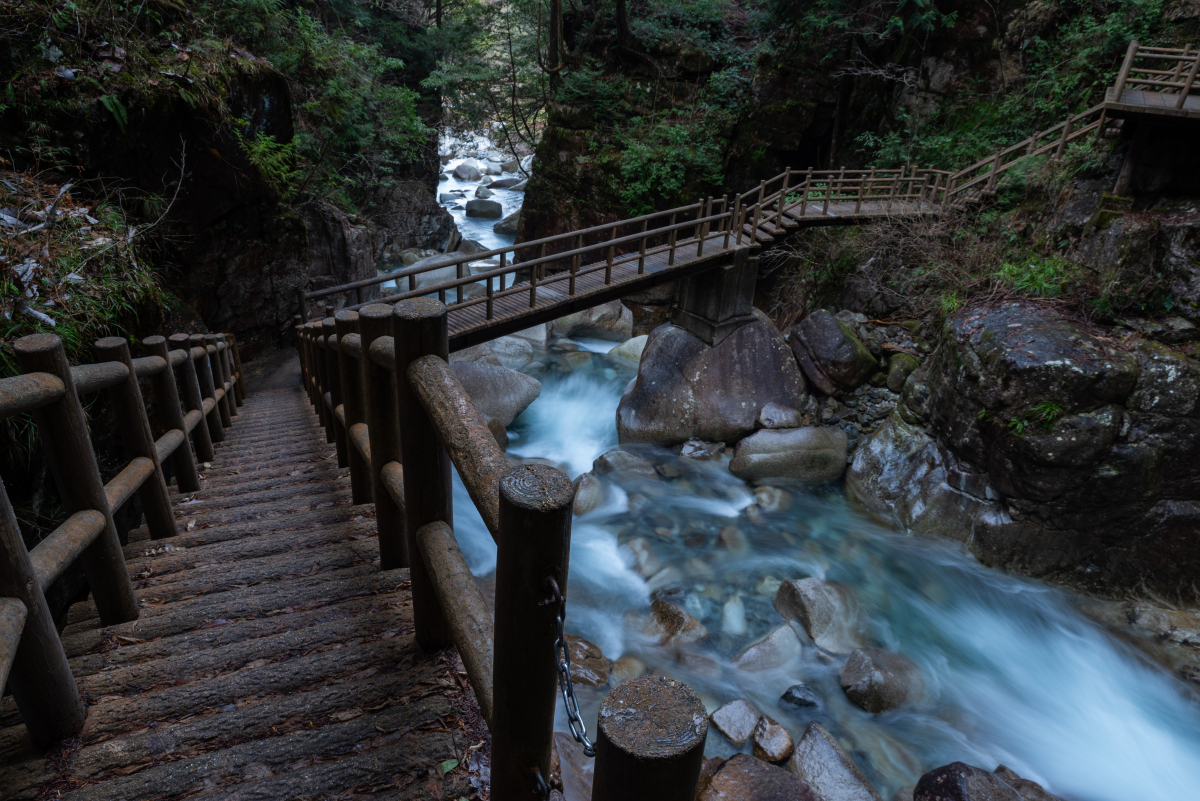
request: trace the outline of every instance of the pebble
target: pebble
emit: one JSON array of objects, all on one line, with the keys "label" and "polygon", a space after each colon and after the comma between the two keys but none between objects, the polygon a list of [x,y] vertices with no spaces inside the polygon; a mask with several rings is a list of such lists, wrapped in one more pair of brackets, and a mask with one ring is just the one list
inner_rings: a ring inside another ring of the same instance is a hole
[{"label": "pebble", "polygon": [[794,750],[794,741],[788,730],[770,717],[764,715],[758,720],[753,733],[753,752],[756,757],[765,761],[773,763],[779,763],[789,758]]},{"label": "pebble", "polygon": [[722,706],[713,712],[709,719],[717,730],[734,744],[740,746],[747,742],[754,733],[760,716],[745,699],[738,699]]},{"label": "pebble", "polygon": [[744,604],[739,593],[735,592],[733,596],[724,604],[722,615],[722,633],[734,636],[745,636],[747,632],[747,627]]},{"label": "pebble", "polygon": [[810,708],[820,706],[820,698],[812,689],[805,684],[801,683],[792,686],[787,689],[779,699],[781,705],[799,708]]}]

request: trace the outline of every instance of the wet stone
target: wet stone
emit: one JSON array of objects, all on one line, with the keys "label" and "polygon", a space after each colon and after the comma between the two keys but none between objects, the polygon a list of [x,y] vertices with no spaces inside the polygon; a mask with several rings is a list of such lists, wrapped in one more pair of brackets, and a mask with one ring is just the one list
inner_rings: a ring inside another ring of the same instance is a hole
[{"label": "wet stone", "polygon": [[759,427],[770,429],[781,428],[796,428],[802,425],[800,412],[790,407],[771,402],[763,406],[758,419]]},{"label": "wet stone", "polygon": [[573,682],[594,687],[601,687],[607,684],[611,667],[611,663],[597,646],[581,638],[567,634],[568,649],[571,661],[571,677]]},{"label": "wet stone", "polygon": [[720,459],[724,453],[725,443],[721,442],[711,443],[698,440],[688,440],[682,447],[680,453],[681,457],[702,461],[711,461]]},{"label": "wet stone", "polygon": [[708,637],[708,630],[697,620],[682,609],[661,599],[652,601],[651,612],[643,629],[644,634],[654,639],[661,645],[678,645],[696,642]]},{"label": "wet stone", "polygon": [[781,705],[799,708],[814,708],[820,706],[820,698],[817,693],[805,684],[801,683],[788,688],[779,699]]},{"label": "wet stone", "polygon": [[958,761],[935,769],[922,776],[913,794],[913,801],[1023,801],[1021,795],[1000,777],[982,769]]},{"label": "wet stone", "polygon": [[849,700],[868,712],[877,713],[890,710],[916,699],[921,693],[923,684],[916,666],[903,655],[878,649],[870,648],[854,651],[841,671],[841,684]]},{"label": "wet stone", "polygon": [[880,797],[870,784],[862,772],[824,727],[817,723],[811,723],[807,728],[786,767],[789,772],[799,777],[815,790],[823,801],[881,801]]},{"label": "wet stone", "polygon": [[748,672],[757,672],[774,669],[794,661],[801,655],[802,647],[798,637],[789,626],[785,625],[777,628],[762,639],[749,646],[733,658],[733,666]]},{"label": "wet stone", "polygon": [[619,449],[614,449],[598,457],[593,464],[593,472],[600,476],[612,474],[616,477],[643,478],[657,478],[657,474],[652,463],[643,458]]},{"label": "wet stone", "polygon": [[747,700],[739,699],[723,705],[713,712],[710,719],[712,724],[717,730],[734,744],[740,746],[747,742],[754,734],[760,716]]},{"label": "wet stone", "polygon": [[643,675],[647,672],[647,666],[642,660],[632,656],[623,656],[613,662],[609,675],[610,680],[614,686]]},{"label": "wet stone", "polygon": [[808,635],[818,646],[832,653],[850,653],[856,646],[854,635],[854,606],[852,601],[841,587],[811,577],[799,580],[784,581],[774,599],[774,607],[784,619],[800,623]]},{"label": "wet stone", "polygon": [[718,768],[702,792],[698,793],[696,801],[822,801],[803,781],[784,770],[747,754],[737,754]]},{"label": "wet stone", "polygon": [[575,495],[573,503],[573,514],[578,515],[583,515],[597,508],[603,503],[605,496],[605,490],[602,482],[592,473],[588,472],[580,475],[575,481]]},{"label": "wet stone", "polygon": [[753,733],[753,750],[755,756],[767,762],[778,763],[787,759],[792,755],[794,748],[794,743],[791,735],[786,728],[768,716],[764,715],[758,721]]}]

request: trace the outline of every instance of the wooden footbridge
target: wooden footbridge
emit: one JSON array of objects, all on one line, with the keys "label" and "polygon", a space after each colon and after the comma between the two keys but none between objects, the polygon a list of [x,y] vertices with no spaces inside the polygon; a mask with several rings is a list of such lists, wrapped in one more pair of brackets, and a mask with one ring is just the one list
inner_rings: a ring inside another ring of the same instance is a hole
[{"label": "wooden footbridge", "polygon": [[[298,328],[299,377],[251,394],[232,335],[180,335],[144,339],[137,359],[122,338],[95,342],[96,364],[70,366],[56,336],[34,334],[13,344],[22,375],[0,379],[0,417],[31,413],[68,517],[47,537],[28,550],[6,493],[0,490],[0,684],[0,796],[17,799],[316,798],[550,798],[555,784],[551,743],[557,688],[584,753],[596,753],[595,801],[692,801],[706,734],[703,706],[684,685],[657,676],[631,680],[608,693],[593,747],[574,706],[569,649],[562,631],[567,607],[572,488],[565,474],[546,466],[512,466],[447,364],[450,351],[659,283],[736,264],[758,249],[812,225],[855,224],[902,215],[934,214],[993,192],[1007,169],[1029,156],[1058,157],[1073,139],[1106,132],[1112,119],[1192,119],[1198,59],[1193,49],[1141,48],[1134,42],[1109,101],[957,173],[912,169],[784,172],[746,193],[444,262],[435,269],[413,269],[306,295],[301,306],[339,292],[356,301],[372,284],[397,280],[408,288],[380,303],[360,303]],[[499,548],[492,597],[484,597],[459,551],[453,531],[452,464]],[[102,475],[82,403],[104,391],[127,462]],[[91,593],[56,622],[44,591],[79,563]],[[113,514],[135,501],[146,519],[123,543]]]}]

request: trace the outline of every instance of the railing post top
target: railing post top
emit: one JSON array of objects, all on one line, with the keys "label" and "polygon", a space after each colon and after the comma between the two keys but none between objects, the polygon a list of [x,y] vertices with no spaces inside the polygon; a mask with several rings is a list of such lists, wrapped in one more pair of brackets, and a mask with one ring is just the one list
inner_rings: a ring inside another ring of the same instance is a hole
[{"label": "railing post top", "polygon": [[334,318],[336,323],[356,323],[359,317],[358,311],[347,309],[343,309],[336,312]]},{"label": "railing post top", "polygon": [[332,316],[325,318],[321,321],[321,325],[323,329],[331,329],[335,327],[336,323],[335,317]]},{"label": "railing post top", "polygon": [[525,510],[539,512],[552,512],[568,507],[573,503],[574,489],[570,481],[562,471],[547,465],[522,465],[507,472],[500,480],[499,490],[501,498],[511,505]]},{"label": "railing post top", "polygon": [[142,344],[147,347],[155,348],[161,345],[166,345],[166,338],[160,335],[153,335],[143,339]]},{"label": "railing post top", "polygon": [[398,320],[414,320],[431,319],[446,315],[447,311],[445,304],[434,298],[411,298],[397,302],[388,312]]},{"label": "railing post top", "polygon": [[167,338],[170,342],[179,344],[186,343],[190,340],[190,333],[176,333]]},{"label": "railing post top", "polygon": [[644,676],[623,682],[608,693],[602,702],[598,718],[606,739],[614,746],[637,759],[651,762],[683,756],[706,740],[708,720],[703,702],[687,684],[662,676]]},{"label": "railing post top", "polygon": [[13,345],[15,351],[19,353],[30,354],[58,350],[62,349],[62,343],[60,338],[53,334],[40,333],[27,335],[17,340]]},{"label": "railing post top", "polygon": [[129,344],[127,339],[122,337],[105,337],[95,341],[94,347],[97,352],[110,353],[128,353],[129,349]]},{"label": "railing post top", "polygon": [[382,304],[370,304],[359,309],[359,316],[363,321],[372,320],[385,319],[391,315],[392,310],[388,305]]}]

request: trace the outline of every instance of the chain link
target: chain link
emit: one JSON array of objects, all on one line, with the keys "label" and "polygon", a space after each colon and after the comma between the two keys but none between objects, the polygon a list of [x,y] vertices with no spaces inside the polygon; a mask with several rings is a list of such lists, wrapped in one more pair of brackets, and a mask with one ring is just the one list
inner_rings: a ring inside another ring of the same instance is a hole
[{"label": "chain link", "polygon": [[585,756],[595,757],[595,746],[588,737],[586,726],[582,718],[570,673],[570,657],[568,644],[564,629],[565,607],[566,602],[553,578],[549,577],[544,581],[550,597],[544,604],[557,606],[555,613],[556,634],[555,653],[558,681],[571,734],[575,741],[582,745]]},{"label": "chain link", "polygon": [[534,779],[535,785],[534,795],[536,795],[543,801],[549,801],[551,794],[551,788],[541,774],[539,769],[535,767],[531,770]]}]

